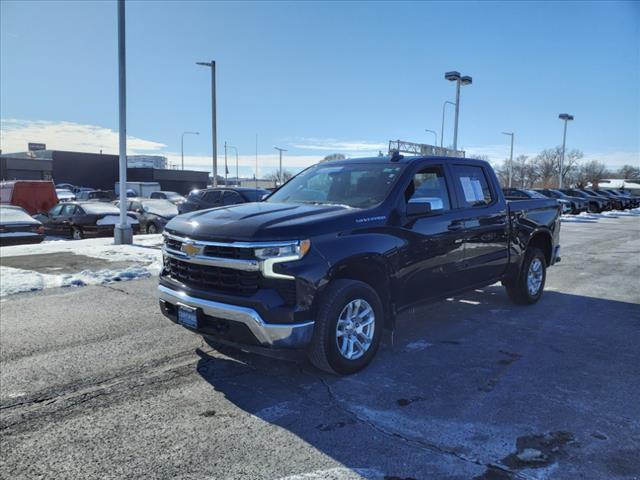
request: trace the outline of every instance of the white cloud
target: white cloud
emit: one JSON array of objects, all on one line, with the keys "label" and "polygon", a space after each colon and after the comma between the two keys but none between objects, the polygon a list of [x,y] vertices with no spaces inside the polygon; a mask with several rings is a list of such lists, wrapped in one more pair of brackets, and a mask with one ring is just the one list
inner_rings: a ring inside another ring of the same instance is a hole
[{"label": "white cloud", "polygon": [[[0,122],[0,147],[4,153],[25,152],[28,142],[45,143],[48,149],[88,152],[118,153],[118,132],[104,127],[64,121],[55,121],[3,119]],[[161,143],[143,139],[127,135],[127,154],[156,153],[167,146]]]},{"label": "white cloud", "polygon": [[342,153],[368,152],[366,153],[374,152],[376,153],[380,150],[386,151],[388,145],[384,143],[357,140],[359,141],[344,141],[333,139],[303,138],[299,138],[291,141],[291,147],[300,149]]}]

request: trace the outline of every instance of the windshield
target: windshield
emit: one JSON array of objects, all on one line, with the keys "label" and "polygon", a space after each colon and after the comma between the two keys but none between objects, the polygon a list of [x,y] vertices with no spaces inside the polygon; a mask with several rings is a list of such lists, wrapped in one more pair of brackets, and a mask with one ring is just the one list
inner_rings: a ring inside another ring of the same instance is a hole
[{"label": "windshield", "polygon": [[177,207],[172,203],[167,200],[146,200],[141,203],[145,212],[152,213],[164,217],[172,217],[177,215],[178,213]]},{"label": "windshield", "polygon": [[384,200],[398,176],[402,168],[398,165],[391,165],[386,162],[376,164],[350,164],[333,166],[320,164],[303,171],[271,195],[266,201],[271,202],[322,204],[335,204],[358,208],[369,208],[379,204]]},{"label": "windshield", "polygon": [[536,191],[532,190],[523,190],[532,198],[544,198],[546,199],[547,197],[540,193]]},{"label": "windshield", "polygon": [[85,203],[81,205],[81,206],[87,214],[119,214],[119,209],[113,205],[109,204],[101,203]]}]

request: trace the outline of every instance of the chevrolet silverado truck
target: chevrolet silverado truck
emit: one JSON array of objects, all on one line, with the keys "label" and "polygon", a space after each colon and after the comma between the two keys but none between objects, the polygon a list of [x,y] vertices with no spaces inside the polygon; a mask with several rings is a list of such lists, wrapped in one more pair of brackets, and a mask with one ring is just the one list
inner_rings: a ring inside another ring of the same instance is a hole
[{"label": "chevrolet silverado truck", "polygon": [[461,158],[427,157],[404,157],[396,153],[390,156],[322,162],[303,171],[261,202],[225,206],[176,216],[167,225],[164,233],[163,266],[158,284],[160,307],[164,316],[215,343],[232,344],[244,350],[273,354],[283,349],[303,350],[316,367],[336,374],[351,374],[367,366],[377,352],[384,329],[393,331],[398,313],[419,303],[435,301],[501,281],[511,299],[518,304],[535,304],[543,294],[547,268],[559,261],[560,205],[553,199],[532,199],[506,202],[492,167],[484,161]]}]

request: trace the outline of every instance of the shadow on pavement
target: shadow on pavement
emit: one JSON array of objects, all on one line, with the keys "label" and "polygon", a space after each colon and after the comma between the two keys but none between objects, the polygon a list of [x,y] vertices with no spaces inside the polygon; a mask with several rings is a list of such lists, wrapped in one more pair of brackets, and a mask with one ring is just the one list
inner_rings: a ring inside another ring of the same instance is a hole
[{"label": "shadow on pavement", "polygon": [[[336,377],[319,372],[307,363],[286,362],[250,355],[228,348],[219,350],[224,356],[211,356],[199,350],[198,373],[237,407],[270,424],[285,429],[346,467],[346,474],[334,478],[459,478],[506,479],[530,474],[540,478],[633,478],[640,470],[640,459],[635,453],[640,447],[640,343],[640,312],[637,304],[546,291],[539,304],[522,308],[509,303],[501,287],[493,286],[415,310],[400,318],[394,346],[383,344],[372,366],[350,377]],[[200,413],[206,417],[216,417],[212,411]],[[288,455],[296,455],[294,445]]]}]

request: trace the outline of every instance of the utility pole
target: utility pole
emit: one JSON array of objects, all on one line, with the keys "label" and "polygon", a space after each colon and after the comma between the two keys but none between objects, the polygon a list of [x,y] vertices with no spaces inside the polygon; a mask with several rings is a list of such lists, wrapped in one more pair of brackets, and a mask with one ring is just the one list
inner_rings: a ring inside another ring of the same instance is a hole
[{"label": "utility pole", "polygon": [[513,166],[513,155],[514,137],[514,133],[512,132],[502,132],[503,134],[511,137],[510,155],[508,171],[508,188],[512,188]]},{"label": "utility pole", "polygon": [[119,97],[119,195],[120,201],[119,224],[114,227],[114,244],[132,244],[132,229],[127,220],[126,201],[127,175],[126,124],[126,56],[125,33],[125,4],[124,0],[118,0],[117,5],[118,29],[118,47]]},{"label": "utility pole", "polygon": [[188,132],[183,132],[181,136],[181,160],[182,170],[184,170],[184,136],[187,134],[199,135],[199,132],[195,132],[187,131]]},{"label": "utility pole", "polygon": [[206,66],[211,68],[211,86],[212,108],[212,159],[213,181],[213,187],[217,187],[217,135],[216,112],[216,64],[214,60],[210,62],[196,62],[197,65]]},{"label": "utility pole", "polygon": [[282,152],[286,152],[288,150],[274,146],[274,150],[275,149],[279,151],[279,174],[278,176],[280,185],[278,186],[281,186],[283,182],[283,178],[282,159]]},{"label": "utility pole", "polygon": [[255,185],[257,189],[258,187],[258,135],[256,132],[255,143]]},{"label": "utility pole", "polygon": [[563,172],[565,156],[566,142],[567,125],[568,121],[574,120],[574,118],[571,114],[563,113],[559,115],[559,119],[564,120],[564,127],[563,136],[562,151],[560,160],[559,177],[559,188],[563,188]]},{"label": "utility pole", "polygon": [[225,187],[227,184],[227,175],[228,171],[227,162],[227,143],[225,140],[224,147],[224,157],[225,175]]}]

